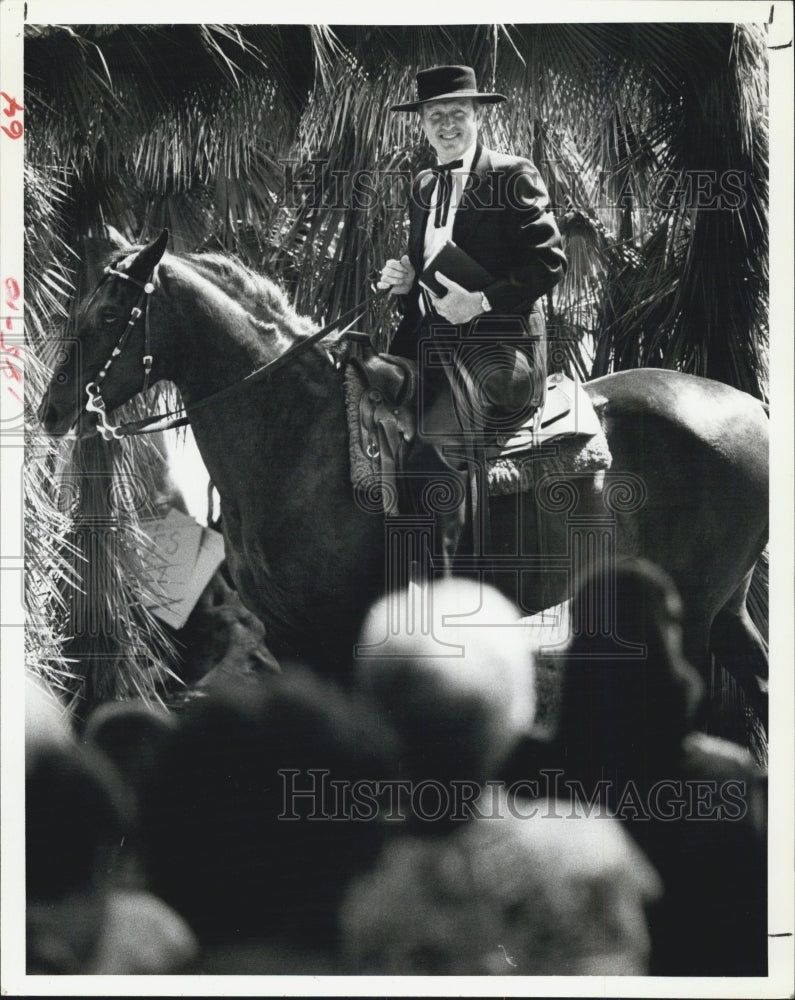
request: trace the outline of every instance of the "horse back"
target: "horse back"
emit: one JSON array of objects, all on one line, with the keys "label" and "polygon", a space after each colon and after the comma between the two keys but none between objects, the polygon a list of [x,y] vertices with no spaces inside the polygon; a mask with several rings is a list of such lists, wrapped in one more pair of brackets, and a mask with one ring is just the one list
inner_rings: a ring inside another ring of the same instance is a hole
[{"label": "horse back", "polygon": [[648,368],[628,370],[601,377],[583,385],[612,443],[620,444],[620,439],[631,440],[636,448],[642,448],[647,461],[655,461],[655,451],[674,448],[686,466],[692,460],[702,461],[706,455],[715,466],[725,466],[766,493],[768,482],[769,419],[761,401],[731,386],[709,379],[668,370]]}]

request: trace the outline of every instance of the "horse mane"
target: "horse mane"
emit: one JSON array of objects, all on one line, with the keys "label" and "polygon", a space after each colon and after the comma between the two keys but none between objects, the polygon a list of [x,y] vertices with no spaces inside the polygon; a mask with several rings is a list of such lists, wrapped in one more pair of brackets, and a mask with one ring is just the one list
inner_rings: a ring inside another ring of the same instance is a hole
[{"label": "horse mane", "polygon": [[283,330],[299,339],[309,336],[316,328],[310,319],[299,314],[289,302],[285,293],[274,281],[246,266],[236,258],[222,253],[212,252],[179,255],[181,259],[187,261],[209,281],[244,307],[261,323],[274,323]]}]

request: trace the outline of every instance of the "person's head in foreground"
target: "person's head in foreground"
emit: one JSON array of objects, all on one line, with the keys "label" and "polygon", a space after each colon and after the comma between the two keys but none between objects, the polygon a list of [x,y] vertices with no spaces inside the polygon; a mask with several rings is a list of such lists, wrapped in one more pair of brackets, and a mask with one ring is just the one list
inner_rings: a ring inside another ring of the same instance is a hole
[{"label": "person's head in foreground", "polygon": [[[579,806],[535,799],[527,784],[523,799],[495,786],[487,790],[466,816],[451,812],[438,822],[420,822],[412,799],[409,825],[398,827],[373,872],[353,881],[342,910],[346,954],[354,971],[378,974],[538,975],[643,974],[647,967],[649,945],[643,908],[659,891],[658,877],[615,820],[591,815]],[[416,787],[433,780],[452,789],[455,782],[488,782],[513,742],[529,729],[533,718],[533,669],[528,639],[531,629],[519,623],[516,608],[493,589],[468,580],[449,580],[384,598],[375,605],[365,621],[358,650],[357,677],[400,736],[404,774]]]},{"label": "person's head in foreground", "polygon": [[295,667],[273,679],[262,692],[215,692],[191,705],[160,756],[157,777],[146,802],[150,870],[155,889],[189,921],[204,947],[232,948],[274,944],[309,955],[334,955],[337,901],[349,877],[372,862],[379,851],[382,823],[350,820],[351,806],[345,792],[358,782],[393,777],[390,734],[372,724],[367,708],[310,672]]},{"label": "person's head in foreground", "polygon": [[402,743],[403,761],[411,779],[463,780],[481,783],[494,776],[500,763],[519,737],[531,728],[534,715],[534,669],[528,629],[521,624],[516,607],[491,586],[464,579],[448,579],[384,596],[373,606],[362,627],[355,664],[359,686],[375,701],[386,721],[397,731]]},{"label": "person's head in foreground", "polygon": [[606,763],[606,755],[614,762],[643,748],[661,758],[675,752],[692,728],[703,691],[702,681],[682,653],[682,605],[673,581],[658,567],[642,559],[630,559],[584,577],[572,601],[571,614],[573,636],[566,658],[560,726],[561,739],[577,744],[582,754]]}]

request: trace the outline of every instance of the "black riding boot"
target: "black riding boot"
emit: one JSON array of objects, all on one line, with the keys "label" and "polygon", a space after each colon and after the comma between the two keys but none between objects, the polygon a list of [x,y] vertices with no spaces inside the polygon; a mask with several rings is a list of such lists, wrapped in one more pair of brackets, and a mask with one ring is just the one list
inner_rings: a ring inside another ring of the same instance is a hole
[{"label": "black riding boot", "polygon": [[410,454],[406,465],[408,506],[404,508],[418,516],[433,518],[433,528],[431,556],[434,568],[441,568],[443,576],[452,576],[454,560],[466,523],[469,477],[465,458],[443,454],[441,443],[431,443],[418,437]]}]

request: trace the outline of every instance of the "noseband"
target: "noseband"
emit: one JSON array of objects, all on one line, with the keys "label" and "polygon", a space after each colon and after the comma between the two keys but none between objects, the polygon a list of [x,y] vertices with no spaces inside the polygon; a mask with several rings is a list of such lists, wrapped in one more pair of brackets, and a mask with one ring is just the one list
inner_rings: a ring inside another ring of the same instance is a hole
[{"label": "noseband", "polygon": [[144,373],[142,392],[146,392],[149,387],[150,377],[153,364],[148,307],[150,295],[154,292],[155,286],[151,280],[154,276],[154,270],[150,275],[150,280],[141,282],[115,267],[108,266],[92,297],[96,295],[107,278],[114,277],[129,282],[140,289],[140,294],[128,317],[127,323],[109,357],[94,380],[84,387],[88,398],[85,411],[97,414],[98,420],[97,430],[105,440],[117,439],[123,436],[122,428],[108,423],[106,415],[106,405],[101,393],[101,385],[114,361],[123,351],[135,325],[143,313],[144,319],[144,352],[142,358]]}]

